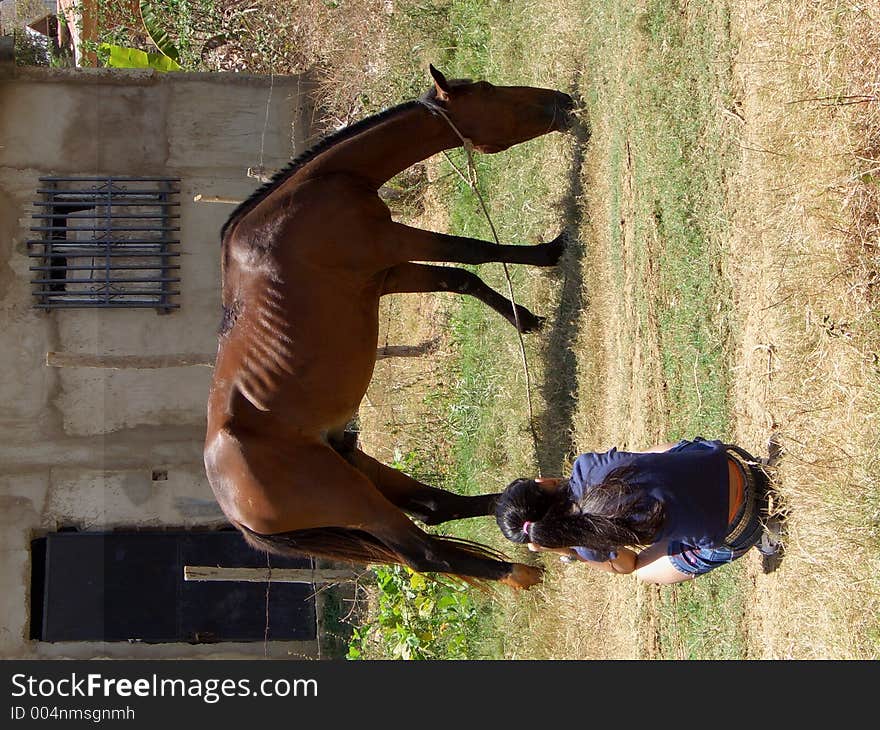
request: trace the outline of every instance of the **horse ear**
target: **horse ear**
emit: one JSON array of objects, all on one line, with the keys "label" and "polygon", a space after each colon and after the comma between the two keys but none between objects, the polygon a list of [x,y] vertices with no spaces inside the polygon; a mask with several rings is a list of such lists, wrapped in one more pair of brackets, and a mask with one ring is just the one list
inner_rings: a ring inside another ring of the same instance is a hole
[{"label": "horse ear", "polygon": [[447,80],[443,74],[431,64],[429,64],[430,73],[434,81],[435,85],[437,99],[441,101],[447,101],[451,93],[451,88]]}]

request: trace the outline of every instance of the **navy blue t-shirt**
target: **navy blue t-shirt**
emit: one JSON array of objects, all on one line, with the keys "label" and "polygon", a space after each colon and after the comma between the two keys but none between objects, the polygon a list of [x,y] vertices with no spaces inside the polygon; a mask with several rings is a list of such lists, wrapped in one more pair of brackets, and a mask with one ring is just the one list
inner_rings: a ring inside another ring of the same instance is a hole
[{"label": "navy blue t-shirt", "polygon": [[[722,542],[728,531],[729,486],[728,463],[723,444],[718,440],[709,441],[699,438],[692,441],[682,440],[666,452],[642,453],[619,451],[615,448],[603,453],[590,452],[580,455],[574,463],[570,483],[572,498],[579,502],[585,493],[603,481],[607,474],[617,468],[630,465],[634,468],[626,480],[663,503],[665,515],[664,523],[654,541],[678,541],[696,547],[713,547]],[[616,551],[604,552],[576,546],[575,551],[584,559],[603,562],[617,556]]]}]

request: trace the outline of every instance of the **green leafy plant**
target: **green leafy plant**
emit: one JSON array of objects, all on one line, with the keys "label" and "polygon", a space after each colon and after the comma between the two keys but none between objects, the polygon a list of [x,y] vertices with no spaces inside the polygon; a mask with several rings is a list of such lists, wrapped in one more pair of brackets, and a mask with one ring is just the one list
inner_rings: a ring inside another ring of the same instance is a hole
[{"label": "green leafy plant", "polygon": [[139,0],[139,14],[141,23],[149,41],[157,48],[158,53],[151,53],[138,48],[107,42],[100,43],[97,48],[99,54],[106,65],[113,68],[130,68],[153,69],[164,72],[182,70],[179,51],[169,35],[163,27],[161,9],[156,6],[152,0]]},{"label": "green leafy plant", "polygon": [[179,51],[163,27],[160,13],[151,0],[139,0],[139,10],[143,26],[150,40],[159,50],[162,54],[179,63]]},{"label": "green leafy plant", "polygon": [[372,623],[355,629],[349,645],[347,659],[356,660],[383,658],[410,660],[443,659],[468,659],[468,636],[473,635],[477,622],[477,608],[464,583],[442,576],[427,577],[404,566],[376,567],[376,586],[378,594],[378,609]]},{"label": "green leafy plant", "polygon": [[115,45],[107,43],[100,43],[98,49],[106,65],[113,68],[138,68],[145,69],[150,68],[165,72],[182,70],[180,65],[173,59],[163,53],[148,53],[139,49]]}]

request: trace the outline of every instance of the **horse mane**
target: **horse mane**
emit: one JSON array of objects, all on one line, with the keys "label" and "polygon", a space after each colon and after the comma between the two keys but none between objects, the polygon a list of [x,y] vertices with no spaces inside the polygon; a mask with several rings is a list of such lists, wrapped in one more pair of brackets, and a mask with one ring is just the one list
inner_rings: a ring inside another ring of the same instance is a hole
[{"label": "horse mane", "polygon": [[221,229],[221,242],[224,238],[230,226],[248,212],[301,168],[331,147],[375,126],[385,121],[392,116],[412,108],[422,103],[434,94],[434,89],[430,89],[421,99],[408,101],[386,109],[326,135],[311,147],[293,159],[289,164],[273,175],[271,179],[258,188],[246,199],[235,208]]},{"label": "horse mane", "polygon": [[[246,199],[235,208],[221,229],[221,243],[230,226],[253,208],[261,201],[293,175],[296,171],[334,145],[344,141],[386,120],[391,116],[421,104],[431,105],[436,99],[436,87],[432,86],[417,99],[408,101],[386,109],[326,135],[311,147],[293,159],[289,164],[273,175],[271,179],[258,188]],[[447,81],[452,86],[462,85],[472,82],[467,77]]]}]

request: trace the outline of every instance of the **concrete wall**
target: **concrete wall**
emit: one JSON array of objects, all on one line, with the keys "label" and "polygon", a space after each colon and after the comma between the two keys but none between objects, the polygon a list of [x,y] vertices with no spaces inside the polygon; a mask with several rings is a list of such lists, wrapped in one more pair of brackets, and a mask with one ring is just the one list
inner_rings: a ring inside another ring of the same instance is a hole
[{"label": "concrete wall", "polygon": [[[276,77],[270,88],[270,78],[231,74],[163,74],[137,71],[24,69],[6,65],[0,69],[0,561],[0,658],[84,657],[263,656],[263,643],[201,646],[180,645],[48,644],[28,640],[30,539],[63,526],[93,529],[160,526],[175,527],[211,526],[225,522],[204,476],[201,451],[210,366],[145,369],[56,368],[46,366],[47,351],[99,355],[165,355],[215,352],[219,311],[219,229],[234,206],[192,201],[195,195],[244,198],[261,183],[246,176],[247,167],[259,164],[261,144],[266,168],[282,167],[309,142],[308,80],[298,77]],[[180,177],[180,309],[162,316],[154,310],[69,310],[45,312],[32,308],[27,240],[38,177],[44,175],[163,175]],[[272,656],[313,656],[315,645],[272,644]],[[167,480],[153,481],[154,472],[167,472]],[[268,99],[269,121],[262,141]]]}]

